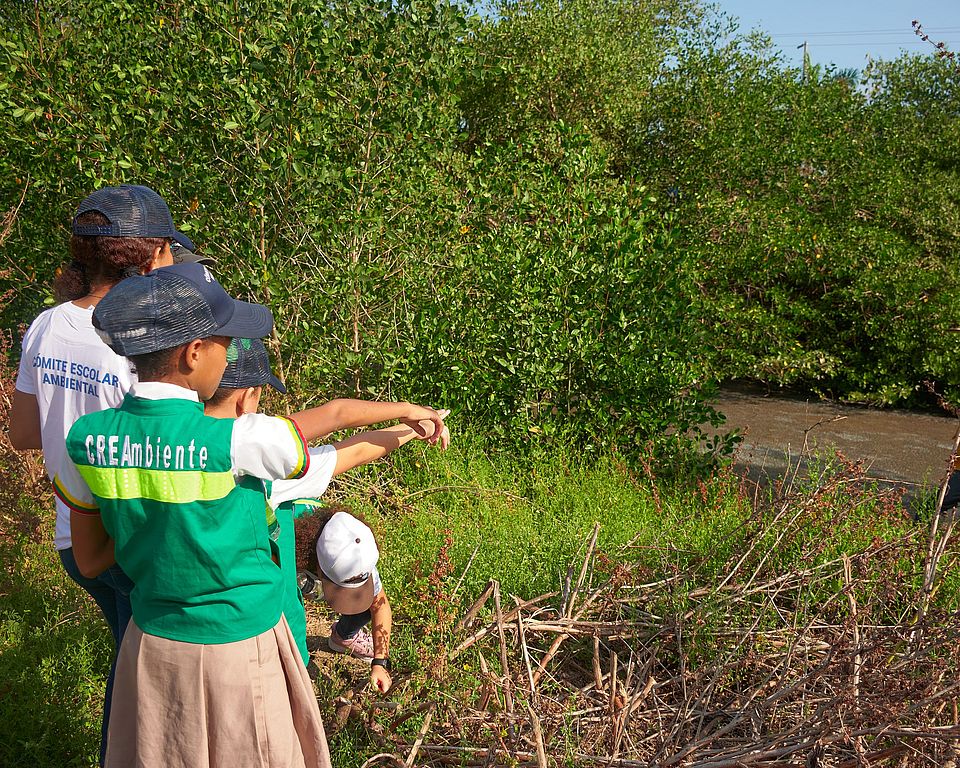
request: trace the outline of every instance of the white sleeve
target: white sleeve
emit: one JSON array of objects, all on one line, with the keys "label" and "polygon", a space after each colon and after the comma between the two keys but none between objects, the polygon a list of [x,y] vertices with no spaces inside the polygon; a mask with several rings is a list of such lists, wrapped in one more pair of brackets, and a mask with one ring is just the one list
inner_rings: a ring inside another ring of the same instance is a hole
[{"label": "white sleeve", "polygon": [[25,334],[22,344],[22,350],[15,387],[18,391],[28,394],[36,395],[38,390],[37,386],[36,377],[33,366],[33,354],[28,348],[30,345],[31,333],[33,327],[32,324]]},{"label": "white sleeve", "polygon": [[336,466],[337,454],[336,448],[332,445],[324,445],[317,448],[309,448],[310,459],[308,470],[302,478],[290,480],[278,480],[273,482],[269,503],[273,509],[285,502],[300,498],[318,498],[326,491]]},{"label": "white sleeve", "polygon": [[82,514],[99,514],[99,507],[86,482],[80,474],[69,454],[64,453],[60,468],[53,480],[55,494],[68,508]]},{"label": "white sleeve", "polygon": [[236,419],[233,428],[231,446],[231,457],[235,476],[250,475],[266,480],[293,479],[303,477],[309,468],[310,458],[306,444],[297,426],[292,420],[280,417],[273,417],[262,414],[245,414]]}]

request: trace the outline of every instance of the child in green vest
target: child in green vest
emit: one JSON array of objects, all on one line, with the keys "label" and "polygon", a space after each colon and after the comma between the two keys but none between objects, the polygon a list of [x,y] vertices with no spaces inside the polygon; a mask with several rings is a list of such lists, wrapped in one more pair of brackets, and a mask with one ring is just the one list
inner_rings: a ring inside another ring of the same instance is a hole
[{"label": "child in green vest", "polygon": [[300,422],[251,413],[232,420],[204,416],[202,404],[220,385],[231,337],[263,337],[272,330],[272,316],[266,307],[232,300],[201,264],[179,264],[121,281],[97,306],[92,320],[106,344],[135,363],[139,378],[119,407],[85,415],[68,432],[65,459],[53,483],[58,497],[70,507],[74,554],[81,573],[92,578],[116,561],[133,580],[132,615],[118,657],[106,757],[107,766],[158,765],[330,766],[329,751],[312,686],[281,610],[283,575],[273,558],[265,517],[265,481],[298,478],[308,474],[310,455],[299,427],[317,428],[308,411]]},{"label": "child in green vest", "polygon": [[[332,444],[310,449],[310,469],[304,477],[294,480],[275,481],[268,488],[268,522],[275,534],[280,564],[284,574],[284,613],[305,665],[309,662],[303,599],[298,586],[293,522],[298,510],[311,508],[325,491],[331,478],[357,466],[371,462],[386,455],[410,440],[435,438],[438,432],[436,423],[429,418],[417,420],[418,416],[429,417],[430,410],[404,403],[374,402],[344,399],[332,401],[312,410],[314,428],[321,431],[320,437],[339,430],[397,419],[406,419],[404,424],[359,434]],[[287,389],[270,370],[269,357],[263,342],[257,339],[234,339],[227,353],[228,363],[219,387],[205,405],[206,415],[234,419],[257,411],[263,386],[269,385],[283,394]],[[384,693],[392,684],[389,672],[389,626],[381,627],[377,661],[371,668],[371,682]],[[448,446],[449,433],[444,425],[437,438],[442,449]],[[385,593],[379,602],[386,605],[379,615],[390,615]],[[357,654],[369,659],[374,657],[373,648],[369,654]],[[298,421],[299,413],[291,419]]]},{"label": "child in green vest", "polygon": [[[118,405],[136,377],[129,361],[110,350],[97,335],[92,324],[93,308],[114,285],[130,274],[142,274],[177,261],[197,261],[201,258],[187,249],[175,252],[181,241],[194,248],[192,241],[176,229],[168,206],[154,190],[141,186],[126,185],[97,189],[80,203],[73,221],[69,246],[71,259],[59,269],[52,289],[59,304],[44,311],[33,321],[23,338],[22,354],[10,411],[9,440],[16,449],[42,449],[46,471],[52,480],[63,459],[67,431],[82,414]],[[129,619],[131,582],[118,566],[113,566],[94,579],[84,577],[77,568],[72,549],[69,508],[57,500],[54,543],[66,573],[95,600],[111,630],[116,654]],[[100,765],[104,756],[114,674],[112,668],[105,689],[101,735]]]}]

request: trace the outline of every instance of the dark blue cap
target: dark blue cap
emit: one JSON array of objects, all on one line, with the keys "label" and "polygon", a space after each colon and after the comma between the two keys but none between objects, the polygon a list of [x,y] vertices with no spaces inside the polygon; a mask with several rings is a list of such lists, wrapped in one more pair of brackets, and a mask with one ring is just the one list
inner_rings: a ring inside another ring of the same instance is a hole
[{"label": "dark blue cap", "polygon": [[[161,197],[154,191],[146,186],[132,185],[122,185],[115,187],[105,187],[94,192],[82,201],[73,220],[72,229],[73,234],[87,236],[142,237],[169,238],[193,251],[196,247],[190,239],[175,228],[169,208]],[[106,225],[77,224],[77,216],[90,211],[97,211],[106,217],[110,223]]]},{"label": "dark blue cap", "polygon": [[212,256],[197,254],[178,243],[174,242],[171,246],[171,253],[175,264],[196,262],[211,267],[216,264],[216,260]]},{"label": "dark blue cap", "polygon": [[93,324],[107,345],[120,355],[132,356],[173,348],[197,339],[219,336],[250,338],[262,338],[272,332],[273,320],[270,310],[264,306],[232,299],[203,265],[195,263],[182,263],[127,278],[115,285],[97,305],[93,315]]},{"label": "dark blue cap", "polygon": [[220,388],[243,389],[249,387],[260,387],[268,384],[284,395],[287,391],[285,385],[272,373],[267,348],[260,339],[234,338],[227,350],[227,365],[220,383]]}]

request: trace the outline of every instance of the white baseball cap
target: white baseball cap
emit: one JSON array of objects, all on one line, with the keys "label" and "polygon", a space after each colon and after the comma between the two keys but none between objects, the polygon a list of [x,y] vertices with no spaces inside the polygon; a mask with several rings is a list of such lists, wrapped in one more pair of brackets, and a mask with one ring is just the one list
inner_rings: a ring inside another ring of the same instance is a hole
[{"label": "white baseball cap", "polygon": [[325,524],[317,540],[316,551],[325,601],[335,610],[343,614],[357,614],[369,609],[374,597],[373,592],[374,582],[372,575],[379,558],[379,552],[371,529],[348,512],[338,512]]}]

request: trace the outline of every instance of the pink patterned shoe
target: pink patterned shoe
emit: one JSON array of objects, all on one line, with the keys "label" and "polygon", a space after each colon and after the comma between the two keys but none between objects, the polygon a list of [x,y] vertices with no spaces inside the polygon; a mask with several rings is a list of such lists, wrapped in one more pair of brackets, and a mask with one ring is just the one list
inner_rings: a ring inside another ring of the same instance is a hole
[{"label": "pink patterned shoe", "polygon": [[354,637],[344,641],[337,633],[337,623],[331,627],[331,634],[328,640],[328,646],[331,651],[352,656],[370,662],[374,656],[374,648],[372,635],[364,629],[360,629]]}]

